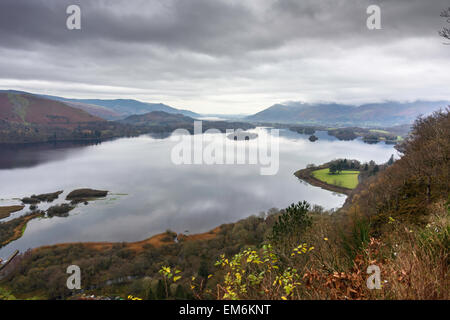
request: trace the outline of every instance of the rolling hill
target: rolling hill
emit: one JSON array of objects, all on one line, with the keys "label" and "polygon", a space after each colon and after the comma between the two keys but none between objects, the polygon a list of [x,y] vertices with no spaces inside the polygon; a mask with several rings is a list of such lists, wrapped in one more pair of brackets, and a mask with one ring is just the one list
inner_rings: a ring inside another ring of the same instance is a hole
[{"label": "rolling hill", "polygon": [[84,111],[67,105],[58,101],[46,99],[35,95],[23,93],[0,92],[0,120],[13,124],[32,125],[37,125],[51,127],[69,128],[72,129],[83,123],[104,122],[105,120],[90,114]]},{"label": "rolling hill", "polygon": [[154,111],[145,114],[137,115],[132,115],[122,120],[119,120],[120,123],[129,124],[138,126],[161,125],[165,125],[176,126],[177,124],[181,125],[190,124],[194,124],[194,119],[190,117],[185,116],[181,114],[172,114],[162,111]]},{"label": "rolling hill", "polygon": [[276,104],[260,112],[245,118],[247,121],[270,122],[295,123],[329,125],[348,126],[392,126],[412,123],[418,115],[428,115],[441,108],[445,108],[450,102],[448,101],[419,101],[412,102],[395,102],[371,103],[358,106],[344,104],[330,103],[321,103],[315,104],[296,102],[292,102],[284,104]]}]

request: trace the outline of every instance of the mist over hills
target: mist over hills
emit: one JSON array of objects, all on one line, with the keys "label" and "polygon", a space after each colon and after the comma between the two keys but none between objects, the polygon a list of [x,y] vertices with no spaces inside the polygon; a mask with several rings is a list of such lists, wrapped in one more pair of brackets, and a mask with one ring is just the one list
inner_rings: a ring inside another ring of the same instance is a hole
[{"label": "mist over hills", "polygon": [[311,103],[291,102],[283,104],[276,104],[260,112],[245,118],[248,121],[261,121],[270,122],[293,123],[348,126],[392,126],[412,123],[419,115],[428,115],[437,110],[450,105],[450,101],[423,101],[419,100],[412,102],[397,102],[391,101],[380,103],[370,103],[357,106],[347,104],[329,103]]}]

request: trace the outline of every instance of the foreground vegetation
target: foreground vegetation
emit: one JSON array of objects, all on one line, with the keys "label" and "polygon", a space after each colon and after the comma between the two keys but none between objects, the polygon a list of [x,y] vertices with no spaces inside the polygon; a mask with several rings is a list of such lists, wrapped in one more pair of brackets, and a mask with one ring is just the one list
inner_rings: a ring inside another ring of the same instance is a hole
[{"label": "foreground vegetation", "polygon": [[[313,207],[302,201],[283,210],[271,210],[235,223],[222,225],[209,237],[186,241],[180,238],[178,242],[168,241],[166,245],[156,246],[148,243],[137,249],[126,244],[117,243],[102,249],[80,244],[39,248],[21,255],[6,268],[0,286],[4,292],[19,298],[38,296],[53,299],[75,298],[86,293],[107,296],[138,297],[144,299],[436,299],[450,299],[449,275],[450,217],[449,178],[450,122],[448,109],[417,121],[409,137],[397,148],[404,154],[401,159],[374,169],[360,171],[365,178],[349,195],[343,208],[332,214],[319,207]],[[69,291],[65,285],[67,277],[66,268],[73,263],[81,267],[83,291]],[[371,265],[379,266],[381,273],[381,289],[369,290],[366,284],[367,268]],[[168,232],[167,237],[173,239],[172,233]]]}]

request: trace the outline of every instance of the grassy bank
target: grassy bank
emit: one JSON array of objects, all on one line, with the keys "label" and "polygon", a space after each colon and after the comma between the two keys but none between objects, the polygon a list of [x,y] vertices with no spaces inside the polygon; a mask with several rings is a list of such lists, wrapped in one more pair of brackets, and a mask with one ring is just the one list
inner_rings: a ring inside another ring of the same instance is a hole
[{"label": "grassy bank", "polygon": [[326,168],[317,170],[311,172],[312,176],[317,179],[331,185],[342,187],[349,189],[354,189],[358,183],[358,179],[359,171],[351,170],[342,171],[338,173],[330,173],[329,168]]}]

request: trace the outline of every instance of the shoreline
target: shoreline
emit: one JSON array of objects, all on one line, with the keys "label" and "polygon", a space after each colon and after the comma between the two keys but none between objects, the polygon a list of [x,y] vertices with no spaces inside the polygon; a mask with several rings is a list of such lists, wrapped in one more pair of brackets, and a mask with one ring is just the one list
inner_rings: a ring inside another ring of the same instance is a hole
[{"label": "shoreline", "polygon": [[[153,235],[143,240],[132,242],[75,242],[59,243],[51,245],[46,245],[30,249],[34,252],[47,249],[56,248],[62,248],[70,246],[84,246],[91,249],[102,251],[110,249],[116,245],[122,245],[126,248],[138,252],[144,250],[146,246],[150,245],[157,248],[167,245],[183,242],[202,240],[209,240],[215,238],[221,229],[221,225],[211,230],[203,233],[199,233],[190,235],[186,235],[182,233],[174,233],[165,232]],[[173,239],[170,239],[171,235]]]},{"label": "shoreline", "polygon": [[32,219],[38,218],[42,216],[42,212],[37,212],[39,213],[34,213],[20,217],[18,219],[22,218],[23,220],[18,225],[14,227],[12,236],[1,243],[0,244],[0,248],[4,248],[4,247],[12,242],[17,240],[21,238],[29,221],[34,220]]},{"label": "shoreline", "polygon": [[[47,249],[56,248],[62,248],[70,246],[81,246],[100,251],[108,250],[117,245],[122,245],[126,248],[139,252],[145,249],[145,246],[149,245],[157,248],[168,245],[183,242],[202,240],[209,240],[215,238],[222,228],[218,226],[206,232],[188,235],[181,233],[172,233],[166,232],[155,234],[145,239],[132,242],[110,241],[66,242],[40,246],[31,249],[31,251],[36,252]],[[295,172],[294,174],[297,178],[306,182],[314,186],[320,187],[328,191],[344,194],[348,196],[352,190],[342,187],[330,185],[315,178],[310,173],[315,170],[329,167],[325,164],[317,167],[301,169]],[[32,215],[26,217],[25,221],[15,228],[15,232],[14,236],[0,246],[3,247],[21,237],[18,231],[31,220],[40,216],[40,214]]]},{"label": "shoreline", "polygon": [[[166,232],[155,234],[143,240],[131,242],[110,241],[66,242],[40,246],[30,249],[34,252],[47,249],[56,248],[62,248],[70,246],[78,246],[80,245],[92,249],[101,251],[108,250],[117,245],[122,245],[126,248],[139,252],[145,249],[145,246],[149,245],[158,248],[163,246],[187,241],[208,240],[215,238],[222,228],[218,226],[206,232],[189,235],[181,233],[172,233]],[[293,173],[297,178],[310,184],[328,191],[340,193],[348,196],[352,191],[352,189],[328,184],[313,177],[311,173],[316,170],[321,169],[328,168],[327,164],[324,164],[317,167],[307,168],[299,170]],[[15,230],[14,236],[5,243],[2,243],[1,248],[21,237],[18,231],[31,220],[40,216],[39,214],[28,216]]]},{"label": "shoreline", "polygon": [[335,192],[347,195],[348,197],[352,191],[352,189],[350,189],[343,187],[328,184],[322,181],[317,179],[312,176],[312,172],[316,170],[328,168],[328,166],[326,165],[321,165],[321,166],[310,168],[301,169],[295,172],[294,174],[297,178],[306,182],[313,186],[319,187],[328,191]]}]

